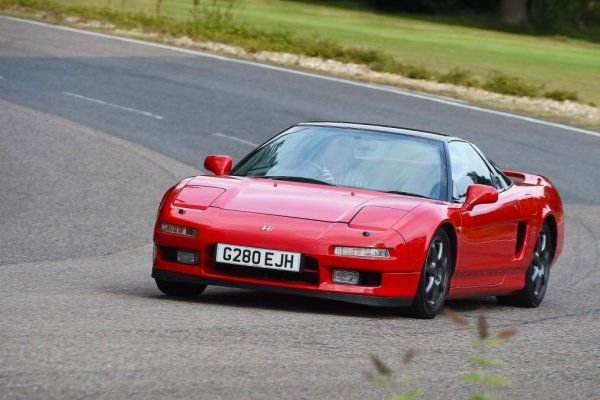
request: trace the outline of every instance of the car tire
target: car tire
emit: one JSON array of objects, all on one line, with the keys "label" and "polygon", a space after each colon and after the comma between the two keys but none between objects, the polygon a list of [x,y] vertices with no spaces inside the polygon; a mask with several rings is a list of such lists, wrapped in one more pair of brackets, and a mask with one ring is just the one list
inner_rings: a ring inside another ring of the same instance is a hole
[{"label": "car tire", "polygon": [[175,282],[167,281],[156,279],[156,284],[159,290],[163,293],[170,296],[179,297],[197,297],[206,289],[206,285],[196,285],[179,282]]},{"label": "car tire", "polygon": [[435,234],[432,239],[428,249],[425,261],[421,274],[418,290],[411,309],[413,315],[418,318],[427,319],[432,319],[442,310],[449,290],[453,256],[453,252],[448,235],[444,229],[440,229]]},{"label": "car tire", "polygon": [[549,227],[546,222],[544,222],[538,236],[530,265],[525,274],[525,287],[519,292],[513,295],[505,296],[497,296],[497,299],[500,304],[505,305],[528,308],[534,308],[540,305],[545,295],[548,285],[550,270],[550,264],[552,260],[552,238]]}]

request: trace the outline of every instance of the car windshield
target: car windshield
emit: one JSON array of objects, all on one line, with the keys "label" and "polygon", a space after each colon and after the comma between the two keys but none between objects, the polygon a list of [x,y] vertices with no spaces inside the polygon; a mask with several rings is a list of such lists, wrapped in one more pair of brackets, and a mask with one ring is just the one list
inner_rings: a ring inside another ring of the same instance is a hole
[{"label": "car windshield", "polygon": [[414,136],[384,132],[335,127],[313,126],[297,126],[278,135],[251,153],[234,168],[231,175],[297,181],[321,184],[352,187],[438,199],[446,199],[446,172],[442,142]]}]

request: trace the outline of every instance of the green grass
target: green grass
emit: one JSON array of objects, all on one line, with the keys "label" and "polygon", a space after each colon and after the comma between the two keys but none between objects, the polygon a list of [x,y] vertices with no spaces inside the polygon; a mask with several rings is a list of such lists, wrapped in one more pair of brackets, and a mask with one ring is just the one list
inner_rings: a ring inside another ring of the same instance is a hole
[{"label": "green grass", "polygon": [[[369,62],[368,51],[357,52],[359,60],[365,60],[379,70],[401,72],[409,77],[426,78],[434,76],[441,81],[483,87],[503,93],[542,95],[558,99],[579,99],[586,102],[600,103],[600,45],[585,41],[555,37],[539,37],[450,24],[434,18],[420,19],[410,16],[377,14],[357,9],[333,7],[298,1],[268,0],[236,0],[232,10],[235,20],[256,29],[259,35],[253,39],[259,47],[271,39],[267,37],[261,44],[260,32],[276,34],[283,31],[292,32],[294,38],[303,40],[311,46],[318,42],[315,38],[326,39],[324,46],[330,46],[334,57],[340,59],[353,58],[345,52],[342,57],[332,43],[348,49],[372,50],[373,59]],[[109,6],[119,10],[124,3],[124,10],[154,13],[156,0],[57,0],[53,1],[66,5]],[[161,15],[183,20],[190,19],[193,0],[162,0]],[[286,50],[287,34],[279,43],[271,48]],[[388,64],[382,53],[396,61]],[[296,51],[303,46],[290,45],[290,50]],[[314,55],[323,55],[323,51],[313,49]],[[200,0],[201,3],[213,0]]]}]

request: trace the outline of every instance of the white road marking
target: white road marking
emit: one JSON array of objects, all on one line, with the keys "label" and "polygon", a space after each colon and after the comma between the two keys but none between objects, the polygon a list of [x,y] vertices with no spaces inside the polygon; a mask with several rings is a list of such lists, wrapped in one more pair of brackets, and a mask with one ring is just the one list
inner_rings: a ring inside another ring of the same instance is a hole
[{"label": "white road marking", "polygon": [[257,147],[258,145],[257,143],[251,142],[237,137],[224,134],[220,133],[214,133],[213,135],[215,136],[224,138],[248,145],[253,147]]},{"label": "white road marking", "polygon": [[62,92],[63,95],[72,97],[102,105],[142,115],[156,119],[161,120],[163,119],[163,117],[146,111],[140,110],[111,103],[98,99],[93,98],[78,94],[69,92]]},{"label": "white road marking", "polygon": [[19,22],[70,32],[135,44],[158,48],[188,54],[235,63],[249,65],[272,70],[324,80],[330,81],[397,94],[403,96],[417,98],[447,105],[524,121],[585,134],[591,136],[600,137],[600,132],[585,129],[539,119],[522,115],[485,108],[464,103],[460,101],[431,96],[388,86],[377,85],[320,75],[313,73],[290,69],[283,67],[275,66],[252,61],[231,58],[219,55],[207,53],[200,51],[181,48],[169,45],[129,38],[115,36],[107,34],[50,24],[41,22],[6,16],[0,16],[0,19],[4,19]]}]

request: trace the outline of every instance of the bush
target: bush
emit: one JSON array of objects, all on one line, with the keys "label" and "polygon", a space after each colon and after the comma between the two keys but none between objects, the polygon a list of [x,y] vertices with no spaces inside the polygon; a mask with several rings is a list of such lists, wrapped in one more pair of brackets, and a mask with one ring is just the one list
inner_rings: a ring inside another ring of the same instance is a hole
[{"label": "bush", "polygon": [[517,77],[507,75],[499,73],[495,73],[486,80],[482,86],[486,90],[498,93],[517,96],[538,97],[541,91],[541,87],[525,83]]},{"label": "bush", "polygon": [[578,95],[577,92],[564,90],[551,90],[553,91],[548,91],[544,93],[544,97],[555,100],[560,101],[567,101],[565,100],[574,101],[578,101],[580,100]]},{"label": "bush", "polygon": [[411,65],[407,64],[401,66],[400,73],[405,76],[412,79],[430,80],[433,79],[434,75],[430,70],[425,67],[421,66]]},{"label": "bush", "polygon": [[472,76],[472,72],[465,69],[455,68],[443,74],[442,74],[437,77],[437,82],[448,83],[470,87],[476,87],[480,86],[480,82]]}]

